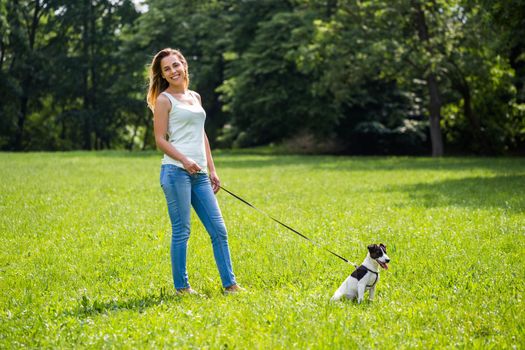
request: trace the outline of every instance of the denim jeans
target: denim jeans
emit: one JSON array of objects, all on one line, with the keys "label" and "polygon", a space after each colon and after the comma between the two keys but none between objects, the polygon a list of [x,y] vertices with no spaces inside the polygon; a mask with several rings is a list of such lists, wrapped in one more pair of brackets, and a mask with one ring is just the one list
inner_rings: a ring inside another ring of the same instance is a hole
[{"label": "denim jeans", "polygon": [[166,198],[169,216],[172,224],[171,255],[172,271],[175,289],[190,288],[186,266],[187,245],[190,234],[190,210],[192,206],[209,234],[211,239],[215,259],[221,279],[223,287],[228,287],[236,284],[235,277],[233,271],[227,237],[227,233],[220,209],[207,174],[201,173],[191,175],[183,168],[169,164],[161,165],[160,182]]}]

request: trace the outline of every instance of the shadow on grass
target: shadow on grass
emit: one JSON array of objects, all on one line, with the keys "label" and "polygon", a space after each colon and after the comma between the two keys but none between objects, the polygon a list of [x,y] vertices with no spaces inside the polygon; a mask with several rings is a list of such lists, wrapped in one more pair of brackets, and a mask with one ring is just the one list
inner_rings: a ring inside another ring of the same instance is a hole
[{"label": "shadow on grass", "polygon": [[388,190],[398,191],[408,193],[409,197],[416,203],[429,208],[447,206],[454,206],[484,209],[499,208],[514,212],[525,212],[525,175],[512,175],[506,176],[502,175],[491,177],[473,177],[440,181],[432,183],[424,183],[396,186],[389,186]]},{"label": "shadow on grass", "polygon": [[489,170],[495,173],[525,172],[525,162],[519,158],[441,158],[437,159],[422,157],[356,157],[334,156],[277,156],[273,155],[257,156],[248,156],[223,153],[215,158],[218,167],[233,168],[251,168],[272,167],[305,166],[312,169],[342,171],[398,171],[402,170],[443,171],[451,171],[472,170],[476,169]]},{"label": "shadow on grass", "polygon": [[[385,171],[416,170],[447,171],[480,169],[492,171],[496,173],[507,173],[525,172],[525,163],[522,158],[500,157],[495,158],[481,157],[462,157],[442,158],[395,156],[341,156],[319,155],[282,155],[246,150],[216,150],[213,157],[219,168],[247,169],[252,168],[271,167],[304,166],[311,169],[342,171]],[[118,159],[136,158],[149,159],[162,159],[162,153],[156,150],[140,151],[131,152],[123,150],[108,150],[106,151],[84,151],[29,153],[21,154],[22,157],[54,158],[58,155],[63,158],[75,158],[92,157]],[[10,153],[4,153],[6,157]]]},{"label": "shadow on grass", "polygon": [[60,152],[60,155],[66,157],[72,157],[93,156],[103,158],[161,158],[163,154],[159,151],[155,150],[137,151],[117,150],[103,150],[101,151],[78,151],[64,152]]},{"label": "shadow on grass", "polygon": [[84,317],[100,314],[105,314],[112,311],[131,310],[142,312],[146,309],[167,302],[181,299],[181,296],[174,294],[167,294],[162,288],[159,295],[148,295],[140,297],[132,298],[125,300],[113,300],[106,302],[101,302],[97,300],[93,300],[85,295],[78,301],[78,306],[71,310],[64,311],[64,316],[70,316],[83,318]]}]

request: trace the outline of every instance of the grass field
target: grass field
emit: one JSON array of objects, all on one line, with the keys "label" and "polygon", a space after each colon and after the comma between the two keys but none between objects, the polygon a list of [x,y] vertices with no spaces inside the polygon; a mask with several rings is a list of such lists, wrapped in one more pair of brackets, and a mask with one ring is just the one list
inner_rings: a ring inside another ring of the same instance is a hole
[{"label": "grass field", "polygon": [[267,212],[351,260],[361,263],[369,243],[386,243],[391,260],[390,269],[382,272],[375,301],[358,305],[352,302],[329,303],[329,298],[353,268],[269,220],[224,192],[217,194],[229,232],[229,239],[237,280],[250,291],[243,295],[223,296],[207,233],[193,215],[188,264],[191,284],[204,296],[176,296],[172,284],[169,257],[170,227],[163,195],[158,183],[160,155],[117,152],[0,154],[0,348],[140,348],[281,349],[288,348],[355,349],[450,348],[486,349],[525,348],[525,308],[523,302],[525,287],[525,159],[473,158],[362,158],[283,156],[217,153],[215,159],[223,185]]}]

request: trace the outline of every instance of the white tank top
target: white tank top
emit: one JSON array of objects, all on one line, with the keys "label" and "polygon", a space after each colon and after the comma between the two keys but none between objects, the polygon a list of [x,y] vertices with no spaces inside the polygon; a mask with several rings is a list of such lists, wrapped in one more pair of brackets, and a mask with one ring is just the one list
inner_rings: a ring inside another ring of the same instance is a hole
[{"label": "white tank top", "polygon": [[[169,142],[180,152],[197,163],[204,171],[207,171],[207,162],[204,138],[204,126],[206,114],[201,105],[191,93],[194,100],[194,104],[190,105],[180,101],[170,94],[166,92],[161,93],[168,97],[171,103],[171,109],[169,113],[168,126],[168,130]],[[182,163],[172,158],[165,154],[162,160],[162,164],[172,164],[184,168]]]}]

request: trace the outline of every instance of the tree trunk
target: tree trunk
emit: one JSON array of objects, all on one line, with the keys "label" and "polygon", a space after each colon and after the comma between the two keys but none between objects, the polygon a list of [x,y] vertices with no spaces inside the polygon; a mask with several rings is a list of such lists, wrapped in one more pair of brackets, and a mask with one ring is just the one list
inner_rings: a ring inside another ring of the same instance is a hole
[{"label": "tree trunk", "polygon": [[510,49],[509,60],[510,65],[516,73],[516,78],[512,80],[515,87],[517,91],[516,98],[518,103],[525,103],[525,86],[524,81],[521,77],[525,76],[525,63],[523,59],[523,53],[525,49],[524,45],[517,44]]},{"label": "tree trunk", "polygon": [[[432,157],[438,157],[443,156],[444,151],[442,135],[440,125],[441,114],[440,113],[442,104],[440,94],[439,87],[435,73],[431,71],[426,74],[426,80],[429,93],[430,130],[432,147]],[[430,37],[424,11],[423,10],[420,2],[416,0],[412,0],[412,7],[414,11],[414,20],[418,34],[420,40],[430,54],[434,54],[434,51],[430,43]]]},{"label": "tree trunk", "polygon": [[142,151],[146,150],[148,145],[148,140],[150,136],[151,128],[153,121],[150,117],[150,112],[148,111],[150,110],[146,111],[146,118],[145,116],[146,121],[144,125],[145,125],[145,130],[143,140]]},{"label": "tree trunk", "polygon": [[89,80],[89,47],[90,49],[89,26],[90,22],[89,19],[91,15],[91,1],[87,0],[84,0],[83,6],[84,8],[82,19],[83,26],[82,31],[83,67],[82,71],[83,79],[83,118],[84,122],[82,126],[83,130],[82,129],[83,144],[82,148],[85,150],[92,150],[91,131],[92,127],[91,119],[92,109],[90,97]]},{"label": "tree trunk", "polygon": [[442,135],[440,127],[440,117],[441,101],[437,81],[435,75],[431,73],[427,78],[427,83],[429,91],[430,97],[429,103],[430,119],[430,126],[432,149],[432,157],[442,157],[444,152],[443,147]]},{"label": "tree trunk", "polygon": [[338,0],[328,0],[326,3],[326,18],[330,19],[335,12],[336,12],[338,4]]},{"label": "tree trunk", "polygon": [[94,136],[95,140],[99,140],[98,144],[94,147],[98,150],[102,149],[104,143],[99,132],[100,128],[100,118],[93,118],[93,114],[100,116],[100,112],[98,110],[97,92],[98,86],[97,65],[98,57],[97,47],[96,16],[96,10],[93,1],[89,1],[90,6],[89,17],[90,22],[89,27],[89,61],[89,74],[91,83],[89,87],[89,91],[91,110],[89,121],[90,119],[91,132]]},{"label": "tree trunk", "polygon": [[452,85],[455,90],[459,92],[463,99],[463,110],[465,117],[469,123],[472,139],[475,143],[477,147],[483,147],[482,140],[481,127],[481,123],[479,118],[477,114],[475,114],[472,108],[472,101],[471,90],[467,80],[466,80],[465,76],[457,64],[451,59],[450,62],[454,68],[453,74],[451,75]]},{"label": "tree trunk", "polygon": [[6,48],[6,45],[0,39],[0,71],[2,71],[3,67],[4,60]]},{"label": "tree trunk", "polygon": [[463,110],[466,117],[470,125],[470,130],[473,140],[475,147],[479,149],[483,148],[482,140],[481,125],[479,118],[472,109],[472,100],[469,85],[465,83],[458,88],[463,98]]},{"label": "tree trunk", "polygon": [[15,133],[15,137],[14,148],[17,152],[23,150],[24,128],[25,123],[27,115],[28,97],[26,94],[26,89],[25,89],[28,85],[24,83],[23,96],[21,96],[20,101],[20,110],[18,113],[17,128]]},{"label": "tree trunk", "polygon": [[63,104],[60,109],[60,122],[61,126],[60,133],[60,139],[64,142],[66,141],[67,129],[66,121],[66,117],[65,112],[64,114],[65,108]]},{"label": "tree trunk", "polygon": [[[32,72],[30,71],[23,74],[24,77],[22,83],[22,94],[20,98],[20,109],[18,113],[17,128],[15,134],[15,139],[14,146],[15,150],[19,151],[23,149],[25,120],[26,122],[28,111],[28,106],[30,95],[30,90],[32,83]],[[36,34],[39,23],[41,6],[41,5],[39,0],[34,2],[34,10],[32,20],[28,29],[28,36],[29,52],[33,54]]]}]

